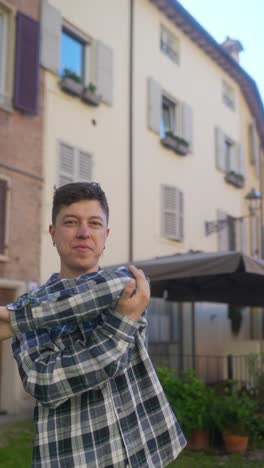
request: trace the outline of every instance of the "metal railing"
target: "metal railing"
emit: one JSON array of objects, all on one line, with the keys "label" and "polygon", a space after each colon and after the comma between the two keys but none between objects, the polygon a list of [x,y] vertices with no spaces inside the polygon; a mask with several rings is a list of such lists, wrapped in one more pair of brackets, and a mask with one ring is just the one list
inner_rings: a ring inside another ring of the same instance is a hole
[{"label": "metal railing", "polygon": [[149,353],[152,361],[155,368],[162,367],[166,367],[174,370],[176,375],[179,375],[181,371],[189,369],[195,369],[197,376],[207,383],[214,383],[221,382],[228,379],[233,379],[239,382],[240,385],[250,387],[254,386],[253,378],[251,373],[248,359],[248,355],[203,355],[181,354],[169,352],[165,353],[156,352],[154,347],[150,346]]}]

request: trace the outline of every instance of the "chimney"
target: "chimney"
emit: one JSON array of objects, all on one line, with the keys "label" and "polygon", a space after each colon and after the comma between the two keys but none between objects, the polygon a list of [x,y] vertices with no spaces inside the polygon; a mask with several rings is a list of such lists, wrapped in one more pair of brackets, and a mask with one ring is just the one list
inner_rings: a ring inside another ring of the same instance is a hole
[{"label": "chimney", "polygon": [[226,52],[234,58],[235,61],[239,63],[239,53],[244,50],[244,49],[240,41],[235,39],[231,39],[228,35],[225,40],[221,45]]}]

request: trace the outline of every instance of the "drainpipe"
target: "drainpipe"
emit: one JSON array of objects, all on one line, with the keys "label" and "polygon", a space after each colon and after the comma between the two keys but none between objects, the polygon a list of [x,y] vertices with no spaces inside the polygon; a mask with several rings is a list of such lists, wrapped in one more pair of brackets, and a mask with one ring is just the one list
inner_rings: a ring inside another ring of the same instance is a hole
[{"label": "drainpipe", "polygon": [[128,238],[129,246],[129,262],[133,261],[134,254],[133,249],[133,47],[134,25],[134,0],[130,0],[130,13],[129,36],[129,118],[128,116],[129,134],[129,169],[128,179],[129,199],[129,240]]}]

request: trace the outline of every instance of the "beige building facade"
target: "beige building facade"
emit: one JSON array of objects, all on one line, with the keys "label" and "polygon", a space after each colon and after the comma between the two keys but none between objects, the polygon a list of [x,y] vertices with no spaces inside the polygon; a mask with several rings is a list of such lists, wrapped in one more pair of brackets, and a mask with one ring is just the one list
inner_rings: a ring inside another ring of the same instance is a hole
[{"label": "beige building facade", "polygon": [[[263,105],[254,82],[240,67],[237,61],[240,50],[236,41],[220,46],[175,0],[117,0],[110,2],[102,0],[42,0],[40,7],[40,59],[43,78],[43,136],[42,155],[44,184],[42,193],[40,265],[40,283],[46,281],[52,272],[59,269],[59,260],[48,233],[54,186],[77,180],[97,180],[106,192],[110,206],[110,236],[101,266],[130,262],[189,251],[239,250],[255,256],[263,256],[262,211],[258,208],[250,217],[245,196],[253,188],[261,192],[261,162],[263,157],[264,125]],[[160,300],[153,300],[150,318],[150,346],[158,350],[165,363],[170,360],[172,366],[179,367],[177,356],[204,354],[224,355],[233,342],[263,339],[263,311],[242,311],[243,320],[239,334],[235,338],[231,332],[227,304],[173,304]],[[183,367],[191,363],[184,360],[180,361]]]}]

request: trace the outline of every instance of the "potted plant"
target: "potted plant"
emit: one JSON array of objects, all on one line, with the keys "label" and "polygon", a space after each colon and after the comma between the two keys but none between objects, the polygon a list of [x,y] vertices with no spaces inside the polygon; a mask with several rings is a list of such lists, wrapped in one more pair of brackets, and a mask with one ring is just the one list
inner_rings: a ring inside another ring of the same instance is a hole
[{"label": "potted plant", "polygon": [[102,99],[102,96],[97,94],[96,91],[96,87],[92,82],[87,86],[89,87],[85,87],[82,94],[82,99],[86,102],[94,106],[98,106],[100,103]]},{"label": "potted plant", "polygon": [[62,89],[72,95],[81,96],[83,88],[82,81],[81,77],[78,75],[73,71],[69,69],[65,68],[63,72],[62,78],[60,83]]},{"label": "potted plant", "polygon": [[165,132],[165,136],[161,141],[163,145],[172,149],[178,154],[182,155],[186,155],[189,151],[189,143],[183,138],[177,135],[173,132],[169,130]]},{"label": "potted plant", "polygon": [[256,407],[255,402],[244,392],[240,391],[237,387],[237,383],[231,380],[226,387],[224,394],[217,397],[214,401],[213,410],[215,425],[222,433],[225,448],[227,452],[244,454],[247,449],[250,430],[251,420],[254,414]]},{"label": "potted plant", "polygon": [[244,176],[233,171],[228,171],[225,176],[225,181],[238,188],[242,188],[244,185],[245,180]]},{"label": "potted plant", "polygon": [[166,395],[173,409],[187,439],[188,447],[195,450],[206,449],[209,445],[209,431],[211,424],[211,400],[213,396],[212,392],[202,380],[197,377],[194,370],[190,369],[181,373],[179,377],[176,378],[171,370],[165,369],[158,369],[158,375]]}]

